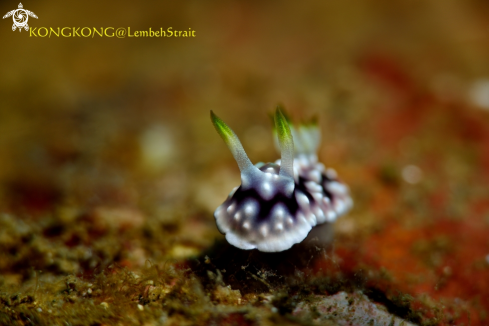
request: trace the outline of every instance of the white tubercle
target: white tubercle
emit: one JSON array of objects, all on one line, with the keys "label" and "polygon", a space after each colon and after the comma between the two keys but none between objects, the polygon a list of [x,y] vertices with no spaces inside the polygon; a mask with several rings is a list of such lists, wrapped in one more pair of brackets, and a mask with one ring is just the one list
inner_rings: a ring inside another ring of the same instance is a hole
[{"label": "white tubercle", "polygon": [[337,177],[337,173],[334,169],[330,168],[326,169],[325,173],[328,178],[332,179],[336,179]]},{"label": "white tubercle", "polygon": [[281,222],[279,222],[275,224],[275,230],[279,232],[283,231],[283,223]]},{"label": "white tubercle", "polygon": [[314,169],[310,171],[309,171],[308,175],[308,179],[313,180],[311,181],[318,183],[318,185],[321,181],[321,172],[318,170]]},{"label": "white tubercle", "polygon": [[296,190],[296,199],[299,205],[302,209],[309,209],[309,204],[310,204],[309,200],[306,195],[302,192],[298,190],[297,192]]},{"label": "white tubercle", "polygon": [[234,203],[231,204],[231,206],[230,204],[226,210],[228,214],[233,214],[233,212],[234,212],[236,208],[236,204]]},{"label": "white tubercle", "polygon": [[323,190],[321,186],[317,183],[312,181],[307,181],[309,182],[305,182],[305,185],[310,192],[322,192]]},{"label": "white tubercle", "polygon": [[282,221],[284,218],[286,214],[285,208],[284,208],[283,204],[276,204],[273,210],[273,215],[274,219],[278,221]]},{"label": "white tubercle", "polygon": [[348,187],[345,185],[341,183],[337,182],[330,182],[328,185],[328,189],[333,192],[340,194],[344,194],[348,193]]},{"label": "white tubercle", "polygon": [[245,203],[245,204],[243,208],[244,213],[246,217],[253,217],[257,214],[258,210],[258,205],[254,200],[250,199]]},{"label": "white tubercle", "polygon": [[249,230],[250,228],[251,227],[249,222],[247,221],[245,222],[244,222],[242,226],[244,229]]},{"label": "white tubercle", "polygon": [[323,223],[325,223],[324,222],[326,218],[322,209],[317,205],[316,205],[313,210],[314,214],[316,215],[317,221],[318,224]]}]

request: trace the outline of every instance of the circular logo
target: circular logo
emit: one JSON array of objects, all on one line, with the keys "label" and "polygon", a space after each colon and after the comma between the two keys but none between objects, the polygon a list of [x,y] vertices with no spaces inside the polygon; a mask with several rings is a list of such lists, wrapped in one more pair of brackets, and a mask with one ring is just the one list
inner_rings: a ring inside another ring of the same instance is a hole
[{"label": "circular logo", "polygon": [[24,9],[17,9],[14,15],[13,16],[14,23],[19,27],[21,27],[25,26],[28,20],[28,16]]}]

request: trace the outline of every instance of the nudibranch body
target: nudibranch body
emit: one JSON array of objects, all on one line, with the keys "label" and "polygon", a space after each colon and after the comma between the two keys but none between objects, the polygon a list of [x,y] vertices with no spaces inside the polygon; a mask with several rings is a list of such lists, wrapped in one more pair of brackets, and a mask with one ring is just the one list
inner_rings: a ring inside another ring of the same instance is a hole
[{"label": "nudibranch body", "polygon": [[281,159],[273,163],[260,163],[253,165],[246,154],[236,134],[220,119],[211,110],[211,119],[217,131],[227,144],[238,164],[241,174],[241,186],[234,188],[222,205],[217,208],[214,214],[219,231],[224,234],[228,242],[234,246],[244,250],[256,249],[266,252],[277,252],[289,249],[295,244],[302,242],[314,226],[327,222],[331,222],[348,211],[352,206],[352,200],[347,186],[340,181],[334,169],[326,169],[324,165],[318,162],[316,152],[320,142],[320,133],[317,125],[312,124],[293,127],[278,107],[274,116],[276,144],[281,153]]}]

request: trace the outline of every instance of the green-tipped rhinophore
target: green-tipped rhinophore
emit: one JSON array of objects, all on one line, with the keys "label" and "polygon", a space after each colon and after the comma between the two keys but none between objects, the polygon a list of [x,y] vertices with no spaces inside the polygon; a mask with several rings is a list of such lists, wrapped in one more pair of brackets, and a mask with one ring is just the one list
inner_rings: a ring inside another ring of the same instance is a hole
[{"label": "green-tipped rhinophore", "polygon": [[254,167],[252,163],[249,159],[244,149],[237,136],[229,126],[222,120],[214,114],[211,109],[211,119],[216,130],[224,141],[232,153],[236,161],[241,172],[242,173]]},{"label": "green-tipped rhinophore", "polygon": [[275,128],[276,130],[281,152],[281,160],[280,175],[284,176],[288,176],[294,178],[293,162],[294,160],[294,143],[291,131],[289,125],[289,123],[283,113],[280,106],[276,108],[275,117]]}]

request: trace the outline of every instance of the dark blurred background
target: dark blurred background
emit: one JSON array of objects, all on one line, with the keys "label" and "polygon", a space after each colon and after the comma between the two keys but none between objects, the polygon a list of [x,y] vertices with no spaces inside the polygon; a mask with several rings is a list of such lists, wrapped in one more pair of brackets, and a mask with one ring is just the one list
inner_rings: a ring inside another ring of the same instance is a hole
[{"label": "dark blurred background", "polygon": [[[291,1],[251,2],[199,1],[171,2],[72,2],[43,1],[23,4],[40,18],[29,18],[30,27],[129,27],[133,30],[168,28],[196,31],[196,38],[53,38],[30,37],[28,32],[11,32],[11,18],[2,20],[1,83],[1,151],[0,176],[3,198],[9,202],[48,184],[54,189],[35,196],[80,196],[85,199],[92,191],[88,178],[96,183],[125,182],[117,170],[162,175],[169,171],[181,173],[182,190],[179,199],[195,190],[197,181],[187,177],[191,170],[204,169],[221,159],[229,160],[229,155],[213,132],[208,117],[209,110],[214,109],[240,134],[253,161],[274,159],[267,115],[278,102],[284,103],[295,118],[305,118],[318,113],[325,128],[325,145],[321,151],[332,165],[346,164],[354,159],[364,159],[380,150],[370,137],[369,125],[388,110],[411,104],[409,98],[432,91],[444,101],[465,101],[474,82],[488,75],[488,9],[485,1],[402,1],[395,4],[388,1],[340,3],[314,1],[306,5]],[[1,8],[4,13],[17,8],[17,3],[2,1]],[[340,158],[336,146],[356,152]]]}]

